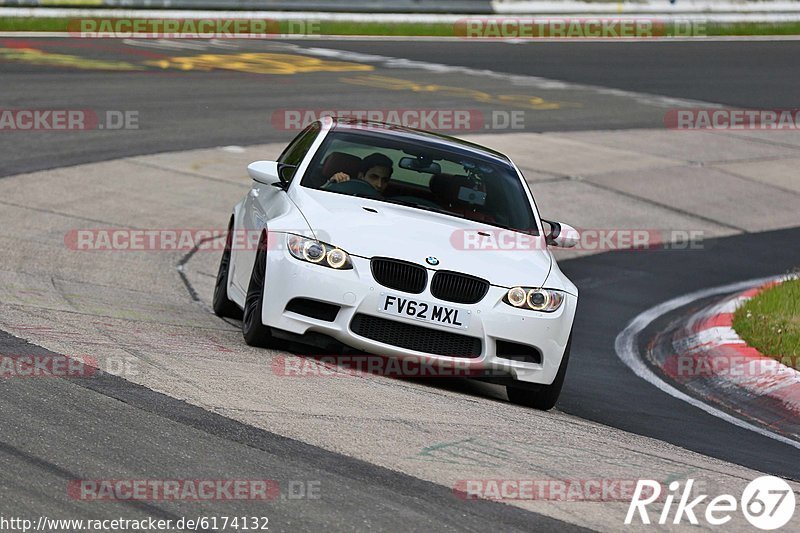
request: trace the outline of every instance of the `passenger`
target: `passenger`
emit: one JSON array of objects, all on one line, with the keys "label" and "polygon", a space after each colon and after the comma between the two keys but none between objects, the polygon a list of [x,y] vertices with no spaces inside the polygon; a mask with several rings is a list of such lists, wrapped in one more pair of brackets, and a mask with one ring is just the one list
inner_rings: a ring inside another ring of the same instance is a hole
[{"label": "passenger", "polygon": [[[381,194],[385,191],[390,181],[393,170],[393,163],[390,158],[380,153],[373,153],[363,159],[358,176],[356,178],[367,182]],[[338,172],[332,176],[325,185],[345,182],[350,180],[351,176],[344,172]]]}]

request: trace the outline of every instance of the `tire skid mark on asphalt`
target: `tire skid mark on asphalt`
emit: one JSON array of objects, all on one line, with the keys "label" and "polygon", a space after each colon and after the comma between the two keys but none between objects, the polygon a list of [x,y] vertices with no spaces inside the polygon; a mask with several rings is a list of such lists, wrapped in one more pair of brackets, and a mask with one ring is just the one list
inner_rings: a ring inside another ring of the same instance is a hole
[{"label": "tire skid mark on asphalt", "polygon": [[[0,441],[0,453],[12,457],[16,461],[25,463],[49,475],[54,475],[62,480],[69,482],[81,478],[81,475],[74,472],[54,463],[29,453],[17,447],[4,442]],[[120,499],[117,503],[126,507],[132,507],[146,512],[147,514],[156,518],[166,519],[170,519],[175,522],[182,517],[178,515],[170,512],[156,505],[143,501]]]},{"label": "tire skid mark on asphalt", "polygon": [[[90,333],[78,330],[77,322],[73,322],[74,327],[64,328],[69,325],[56,320],[46,322],[58,324],[55,326],[33,326],[40,318],[32,309],[24,308],[19,311],[30,319],[23,324],[3,321],[3,330],[11,332],[25,339],[40,342],[54,341],[63,346],[74,346],[76,350],[64,350],[74,354],[90,351],[91,357],[99,363],[100,369],[115,374],[121,374],[126,378],[133,378],[148,367],[185,384],[200,387],[204,386],[201,381],[191,379],[189,374],[176,369],[159,359],[158,354],[169,348],[185,350],[187,334],[172,334],[168,332],[160,335],[143,328],[120,328],[121,324],[108,317],[104,317],[105,322],[94,321],[89,324]],[[199,336],[192,336],[190,341],[195,350],[206,348],[215,353],[228,353],[233,351],[206,335],[205,331]]]},{"label": "tire skid mark on asphalt", "polygon": [[135,157],[128,160],[131,164],[153,169],[161,170],[194,178],[199,178],[205,180],[231,185],[240,189],[243,183],[233,181],[226,179],[191,171],[179,170],[150,162],[144,161],[140,158]]},{"label": "tire skid mark on asphalt", "polygon": [[89,222],[111,225],[113,223],[107,220],[104,220],[77,215],[51,209],[42,208],[38,207],[11,202],[4,200],[0,200],[0,204],[20,209],[42,213],[56,215],[62,217]]}]

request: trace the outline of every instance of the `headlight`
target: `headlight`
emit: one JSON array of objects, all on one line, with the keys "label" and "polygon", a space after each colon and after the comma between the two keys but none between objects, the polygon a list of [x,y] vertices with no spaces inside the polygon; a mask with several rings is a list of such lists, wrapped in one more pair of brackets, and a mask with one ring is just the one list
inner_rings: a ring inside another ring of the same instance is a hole
[{"label": "headlight", "polygon": [[304,242],[302,252],[304,260],[314,263],[318,263],[324,260],[326,256],[326,248],[324,244],[309,240],[309,241]]},{"label": "headlight", "polygon": [[525,290],[520,287],[516,287],[509,290],[507,294],[507,299],[508,303],[515,307],[519,307],[523,306],[526,302],[527,294]]},{"label": "headlight", "polygon": [[560,308],[564,300],[564,294],[557,290],[517,287],[510,288],[503,300],[506,303],[515,307],[520,308],[543,312],[553,312]]},{"label": "headlight", "polygon": [[339,249],[331,249],[327,254],[326,258],[330,266],[334,268],[340,268],[347,262],[349,258],[347,254],[343,250]]},{"label": "headlight", "polygon": [[348,254],[344,251],[334,246],[315,240],[291,234],[287,234],[287,247],[292,256],[302,261],[320,265],[339,270],[352,269],[352,263]]}]

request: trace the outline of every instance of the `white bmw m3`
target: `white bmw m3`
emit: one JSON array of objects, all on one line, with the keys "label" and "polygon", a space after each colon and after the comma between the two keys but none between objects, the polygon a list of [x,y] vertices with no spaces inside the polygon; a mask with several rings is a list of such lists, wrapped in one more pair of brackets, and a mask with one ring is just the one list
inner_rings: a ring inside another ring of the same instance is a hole
[{"label": "white bmw m3", "polygon": [[[301,131],[276,161],[258,161],[247,167],[253,183],[248,195],[234,207],[213,298],[214,311],[220,316],[241,317],[244,339],[250,345],[267,346],[274,337],[300,338],[318,346],[340,345],[389,358],[412,358],[444,364],[462,364],[478,371],[470,375],[506,386],[510,401],[549,410],[558,398],[566,374],[578,289],[559,269],[548,246],[574,247],[580,237],[572,226],[541,220],[529,187],[519,170],[506,156],[483,147],[449,137],[391,125],[326,118]],[[255,236],[255,246],[240,246],[241,236]]]}]

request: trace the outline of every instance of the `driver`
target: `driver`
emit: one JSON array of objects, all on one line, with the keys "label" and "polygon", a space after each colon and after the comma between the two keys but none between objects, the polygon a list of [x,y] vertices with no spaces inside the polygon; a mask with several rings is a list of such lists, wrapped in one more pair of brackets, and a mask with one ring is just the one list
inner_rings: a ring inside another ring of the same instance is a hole
[{"label": "driver", "polygon": [[[367,182],[381,194],[385,191],[390,181],[393,170],[393,163],[391,159],[385,155],[380,153],[373,153],[362,160],[359,173],[356,178]],[[350,180],[351,176],[344,172],[338,172],[331,177],[325,185],[345,182]]]}]

